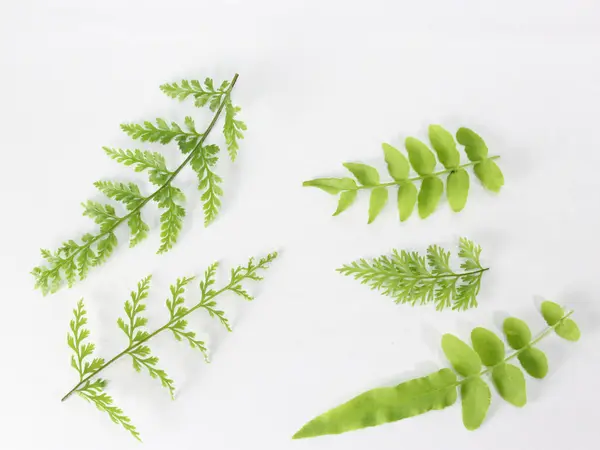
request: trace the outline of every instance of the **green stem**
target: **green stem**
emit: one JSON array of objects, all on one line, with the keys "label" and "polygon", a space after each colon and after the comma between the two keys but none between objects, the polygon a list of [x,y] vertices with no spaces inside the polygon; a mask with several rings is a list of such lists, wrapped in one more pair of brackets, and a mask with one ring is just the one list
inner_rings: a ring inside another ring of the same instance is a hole
[{"label": "green stem", "polygon": [[110,234],[119,226],[137,213],[150,201],[160,194],[161,191],[170,185],[173,180],[180,172],[193,158],[202,147],[206,139],[216,124],[238,79],[239,75],[236,73],[232,79],[231,83],[224,95],[220,104],[214,115],[212,120],[194,148],[186,158],[169,177],[163,185],[150,195],[143,200],[137,207],[124,216],[119,219],[109,228],[100,234],[91,239],[81,246],[75,251],[55,266],[54,270],[60,270],[67,261],[70,261],[82,251],[88,248],[97,241]]},{"label": "green stem", "polygon": [[131,344],[125,349],[112,358],[95,371],[83,379],[68,392],[61,400],[64,402],[66,400],[75,392],[92,378],[96,376],[123,356],[129,353],[163,331],[168,329],[178,321],[200,308],[206,308],[206,303],[226,291],[232,288],[236,283],[233,278],[226,286],[210,295],[202,297],[201,301],[183,314],[171,317],[171,318],[167,323],[133,345]]},{"label": "green stem", "polygon": [[[428,175],[422,175],[400,181],[396,181],[374,185],[365,186],[361,186],[351,190],[356,190],[371,189],[379,187],[388,187],[396,185],[401,185],[407,182],[411,182],[418,181],[422,180],[426,178],[433,177],[453,172],[459,169],[468,167],[473,166],[480,161],[474,161],[459,166],[454,168],[447,169],[437,172],[432,173]],[[487,159],[494,160],[500,158],[500,156],[492,156]]]}]

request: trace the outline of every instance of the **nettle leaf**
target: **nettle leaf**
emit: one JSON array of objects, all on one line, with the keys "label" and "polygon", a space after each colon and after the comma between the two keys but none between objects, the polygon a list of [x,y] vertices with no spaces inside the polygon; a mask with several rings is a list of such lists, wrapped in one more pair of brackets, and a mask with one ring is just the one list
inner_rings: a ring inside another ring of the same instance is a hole
[{"label": "nettle leaf", "polygon": [[354,180],[350,178],[321,178],[303,182],[303,186],[312,186],[320,188],[326,192],[334,195],[346,190],[356,190],[358,186],[356,184]]},{"label": "nettle leaf", "polygon": [[222,294],[229,292],[247,297],[251,297],[242,285],[248,281],[262,281],[261,274],[277,256],[275,252],[258,259],[250,258],[247,264],[233,268],[229,281],[218,290],[214,288],[215,282],[217,263],[212,264],[206,271],[204,278],[200,283],[200,298],[189,308],[185,306],[184,296],[187,285],[193,281],[194,277],[179,278],[175,284],[170,287],[171,296],[166,303],[170,318],[166,323],[150,332],[145,314],[150,285],[151,276],[141,279],[124,304],[125,315],[117,319],[117,325],[127,337],[128,346],[106,361],[102,358],[93,358],[95,347],[93,343],[87,342],[90,332],[85,327],[87,320],[82,299],[73,312],[74,316],[70,323],[67,343],[74,353],[71,359],[71,364],[78,373],[78,383],[63,397],[63,401],[75,394],[93,403],[102,411],[106,412],[113,422],[121,425],[138,440],[140,435],[122,410],[114,406],[112,398],[105,393],[106,380],[98,377],[101,371],[103,375],[109,367],[127,354],[132,360],[133,369],[139,372],[146,372],[168,390],[173,399],[175,389],[174,382],[164,370],[158,366],[159,359],[153,355],[150,347],[151,339],[165,331],[170,331],[178,341],[187,341],[191,347],[200,350],[208,363],[208,352],[205,342],[196,337],[196,333],[188,329],[187,316],[198,309],[203,309],[211,317],[215,317],[231,331],[229,324],[222,311],[216,309],[216,299]]},{"label": "nettle leaf", "polygon": [[457,141],[465,147],[465,151],[469,160],[472,161],[480,161],[485,160],[488,156],[488,150],[487,146],[481,137],[473,131],[467,128],[461,127],[456,134]]},{"label": "nettle leaf", "polygon": [[364,164],[354,163],[344,163],[344,165],[356,178],[363,186],[374,186],[378,185],[380,180],[378,171],[373,167]]},{"label": "nettle leaf", "polygon": [[403,181],[407,179],[409,175],[410,166],[408,161],[404,155],[397,149],[386,143],[383,143],[382,146],[389,173],[395,181]]},{"label": "nettle leaf", "polygon": [[[460,310],[477,306],[476,297],[479,291],[482,275],[488,269],[481,266],[478,260],[481,248],[464,237],[461,241],[461,257],[466,258],[461,266],[467,266],[468,270],[462,273],[454,272],[449,264],[450,253],[437,246],[433,245],[428,248],[426,258],[415,252],[393,250],[392,256],[380,256],[369,261],[361,259],[344,266],[337,270],[344,275],[351,276],[374,289],[380,290],[382,294],[392,297],[398,303],[422,304],[435,303],[437,311],[449,307]],[[475,262],[478,268],[472,267]],[[463,248],[470,250],[465,252]],[[467,258],[478,258],[473,260]]]},{"label": "nettle leaf", "polygon": [[474,430],[480,427],[486,416],[491,402],[491,392],[486,382],[481,377],[475,377],[466,379],[461,386],[462,412],[463,423],[466,429],[470,430]]},{"label": "nettle leaf", "polygon": [[442,338],[442,348],[446,357],[450,362],[455,370],[461,375],[466,377],[478,374],[481,370],[481,360],[479,356],[471,347],[455,336],[451,334],[444,334]]},{"label": "nettle leaf", "polygon": [[329,434],[336,434],[396,421],[415,416],[433,410],[443,409],[455,403],[457,397],[456,388],[456,377],[454,373],[446,368],[425,377],[419,378],[391,387],[374,389],[364,393],[310,421],[305,425],[294,435],[293,439],[312,437]]},{"label": "nettle leaf", "polygon": [[[470,188],[470,175],[465,168],[472,167],[475,174],[481,181],[484,187],[494,192],[498,192],[504,184],[503,175],[495,161],[499,156],[488,157],[487,147],[481,138],[469,129],[461,128],[457,134],[459,141],[465,145],[471,162],[461,165],[456,143],[450,133],[439,125],[430,125],[429,135],[435,154],[429,148],[426,144],[413,137],[406,138],[405,142],[408,158],[395,147],[387,143],[382,144],[387,170],[393,181],[387,182],[381,180],[379,173],[374,167],[359,163],[345,163],[344,165],[356,178],[361,185],[359,188],[351,178],[322,178],[303,182],[303,186],[317,187],[331,194],[337,195],[341,193],[334,216],[350,208],[359,193],[348,191],[370,190],[370,197],[378,206],[384,197],[382,190],[398,187],[397,204],[400,222],[406,221],[413,213],[415,204],[418,199],[418,211],[421,218],[429,217],[437,208],[444,191],[444,178],[446,178],[448,203],[454,212],[461,212],[466,204]],[[436,156],[445,170],[436,170],[437,163]],[[370,202],[370,217],[374,218],[380,213],[375,214]],[[411,166],[416,175],[411,175]]]},{"label": "nettle leaf", "polygon": [[471,337],[473,347],[481,359],[484,365],[489,366],[494,366],[502,362],[505,356],[505,351],[504,344],[496,334],[484,328],[479,327],[472,330]]},{"label": "nettle leaf", "polygon": [[439,160],[446,169],[456,168],[460,163],[460,157],[452,134],[439,125],[430,125],[428,130],[429,134],[429,138],[432,145],[437,154]]},{"label": "nettle leaf", "polygon": [[459,168],[449,174],[447,181],[447,196],[449,204],[454,212],[460,212],[464,207],[466,203],[470,185],[470,179],[466,170]]},{"label": "nettle leaf", "polygon": [[215,115],[202,133],[193,117],[185,117],[182,124],[159,118],[137,124],[125,123],[121,127],[131,138],[146,142],[176,145],[186,157],[174,170],[168,169],[162,153],[138,149],[102,148],[110,158],[132,168],[137,172],[146,172],[154,190],[146,196],[143,186],[130,182],[121,182],[105,180],[94,183],[99,190],[111,200],[122,203],[127,211],[127,215],[120,215],[112,204],[91,201],[83,202],[84,215],[91,217],[98,226],[95,231],[84,234],[79,241],[71,239],[62,244],[56,251],[42,250],[42,257],[45,261],[31,271],[35,281],[35,288],[40,289],[44,295],[58,291],[64,285],[71,287],[77,281],[87,277],[91,268],[102,264],[113,254],[118,244],[117,238],[118,228],[126,224],[129,230],[129,246],[134,247],[148,236],[151,227],[142,219],[142,209],[153,200],[163,210],[161,214],[161,244],[157,253],[164,253],[173,247],[178,239],[185,215],[183,192],[175,186],[176,178],[186,165],[190,164],[198,175],[206,225],[210,224],[216,217],[220,208],[223,191],[221,186],[222,180],[214,171],[218,156],[218,146],[204,143],[220,118],[224,116],[223,133],[232,161],[237,154],[240,141],[247,126],[236,117],[240,109],[232,104],[231,94],[238,77],[237,73],[232,80],[222,82],[218,88],[210,77],[205,79],[203,84],[196,80],[184,80],[178,83],[166,84],[160,87],[168,96],[181,100],[193,97],[197,106],[208,105]]},{"label": "nettle leaf", "polygon": [[527,400],[526,393],[526,382],[522,371],[517,367],[511,364],[506,363],[495,367],[492,372],[492,380],[498,392],[503,399],[519,408],[525,405]]},{"label": "nettle leaf", "polygon": [[[444,352],[456,372],[464,378],[458,378],[452,370],[444,369],[423,377],[404,382],[394,387],[383,387],[370,390],[306,423],[292,438],[298,439],[329,434],[337,434],[387,423],[418,415],[431,410],[447,408],[456,402],[458,387],[461,395],[463,425],[470,431],[479,428],[485,419],[491,403],[490,389],[484,376],[491,375],[491,380],[502,398],[516,406],[524,406],[527,400],[525,379],[522,370],[507,362],[517,356],[529,373],[536,378],[543,378],[547,372],[547,362],[544,355],[534,345],[551,334],[552,329],[566,321],[573,312],[565,313],[551,304],[542,307],[546,319],[554,323],[532,340],[530,331],[518,319],[510,318],[505,321],[504,327],[516,349],[512,354],[505,355],[503,344],[495,334],[483,328],[475,328],[471,334],[475,351],[464,342],[450,334],[443,335],[441,343]],[[442,273],[447,271],[447,257],[443,251],[435,251],[435,257]],[[482,361],[490,367],[482,370]]]}]

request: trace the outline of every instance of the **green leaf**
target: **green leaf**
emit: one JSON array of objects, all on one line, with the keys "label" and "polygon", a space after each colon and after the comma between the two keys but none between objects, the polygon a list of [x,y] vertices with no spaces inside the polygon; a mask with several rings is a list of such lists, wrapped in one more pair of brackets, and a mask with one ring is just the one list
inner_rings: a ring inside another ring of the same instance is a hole
[{"label": "green leaf", "polygon": [[145,199],[145,197],[141,193],[138,186],[134,183],[128,182],[129,183],[124,183],[108,181],[96,181],[94,184],[100,191],[110,198],[124,203],[129,211],[136,209]]},{"label": "green leaf", "polygon": [[509,364],[502,364],[495,367],[492,371],[492,380],[498,392],[504,400],[518,407],[523,407],[526,403],[526,382],[522,371],[516,366]]},{"label": "green leaf", "polygon": [[423,219],[427,217],[434,212],[441,198],[444,188],[443,183],[438,177],[427,177],[422,181],[421,188],[418,195],[418,208],[419,216]]},{"label": "green leaf", "polygon": [[[565,339],[571,341],[578,341],[581,333],[576,323],[570,319],[563,319],[565,312],[561,306],[551,301],[544,301],[541,306],[541,312],[546,322],[551,326],[556,326],[554,330],[556,334]],[[558,324],[561,319],[562,323]]]},{"label": "green leaf", "polygon": [[422,142],[416,138],[408,137],[405,141],[405,146],[408,152],[410,163],[414,169],[419,175],[423,176],[432,174],[436,164],[436,160],[432,151]]},{"label": "green leaf", "polygon": [[457,398],[456,385],[456,376],[450,369],[443,369],[428,376],[411,380],[393,387],[379,388],[368,391],[310,421],[299,430],[292,438],[298,439],[330,434],[338,434],[349,431],[396,421],[415,416],[433,410],[443,409],[455,403]]},{"label": "green leaf", "polygon": [[474,349],[480,357],[484,365],[489,366],[493,366],[498,364],[504,360],[505,354],[505,348],[503,343],[498,336],[489,330],[478,326],[477,328],[473,329],[471,335],[472,344]]},{"label": "green leaf", "polygon": [[328,193],[336,195],[342,191],[349,190],[356,190],[358,186],[356,184],[354,180],[350,178],[321,178],[303,182],[303,186],[307,187],[315,187],[319,188]]},{"label": "green leaf", "polygon": [[471,347],[455,336],[451,334],[443,334],[441,344],[445,355],[457,372],[461,375],[466,377],[481,373],[481,360],[479,356]]},{"label": "green leaf", "polygon": [[[245,123],[235,118],[241,109],[233,104],[228,96],[225,108],[225,117],[223,129],[223,133],[225,137],[227,147],[231,161],[235,161],[239,148],[238,139],[243,139],[244,137],[243,131],[247,129]],[[217,101],[214,105],[213,112],[218,106],[219,102]]]},{"label": "green leaf", "polygon": [[517,356],[522,366],[530,376],[540,379],[545,377],[548,371],[548,363],[546,355],[540,350],[536,348],[526,348]]},{"label": "green leaf", "polygon": [[449,174],[447,181],[447,197],[451,207],[454,212],[458,212],[462,210],[466,203],[470,185],[470,181],[468,173],[464,169],[460,168]]},{"label": "green leaf", "polygon": [[565,339],[574,342],[578,341],[581,335],[580,331],[577,324],[571,319],[566,319],[559,325],[555,329],[556,334]]},{"label": "green leaf", "polygon": [[201,150],[195,153],[190,164],[192,168],[196,173],[198,177],[198,189],[203,192],[201,199],[203,201],[204,221],[204,225],[208,226],[211,222],[215,220],[221,206],[221,202],[220,198],[223,194],[223,190],[220,186],[222,179],[213,170],[218,160],[218,155],[221,149],[216,145],[209,145],[201,148]]},{"label": "green leaf", "polygon": [[464,381],[461,386],[462,410],[463,425],[469,430],[474,430],[478,428],[485,418],[491,402],[491,394],[489,386],[478,376]]},{"label": "green leaf", "polygon": [[417,199],[417,189],[413,182],[404,182],[399,186],[398,191],[398,201],[399,217],[401,222],[407,220],[411,215],[414,209]]},{"label": "green leaf", "polygon": [[161,153],[137,150],[129,150],[115,149],[107,147],[103,147],[103,149],[109,157],[126,166],[132,166],[136,172],[148,171],[150,182],[161,187],[168,180],[172,173],[167,169],[165,160]]},{"label": "green leaf", "polygon": [[504,178],[500,169],[492,159],[487,159],[474,165],[474,173],[486,188],[494,192],[499,192],[504,183]]},{"label": "green leaf", "polygon": [[532,336],[531,332],[527,324],[518,318],[510,317],[504,320],[503,329],[504,333],[511,348],[518,350],[528,345],[531,340]]},{"label": "green leaf", "polygon": [[544,319],[548,325],[553,326],[555,325],[564,317],[565,313],[562,307],[554,302],[548,301],[544,301],[541,305],[541,312]]},{"label": "green leaf", "polygon": [[336,210],[333,215],[336,216],[346,210],[355,200],[357,196],[357,190],[350,190],[342,192],[339,199],[338,206]]},{"label": "green leaf", "polygon": [[370,198],[369,209],[369,215],[368,224],[372,223],[379,214],[385,205],[388,199],[388,192],[386,187],[377,187],[372,190]]},{"label": "green leaf", "polygon": [[398,150],[394,147],[384,142],[382,146],[389,173],[395,181],[402,181],[408,179],[410,167],[409,163],[405,156]]},{"label": "green leaf", "polygon": [[448,131],[439,125],[430,125],[428,130],[429,132],[429,138],[433,147],[436,152],[441,163],[448,169],[457,167],[460,163],[460,156],[453,137]]},{"label": "green leaf", "polygon": [[364,164],[356,163],[344,163],[343,165],[351,172],[362,185],[367,186],[375,186],[380,183],[380,179],[378,171],[373,167]]},{"label": "green leaf", "polygon": [[161,227],[161,245],[158,251],[159,255],[171,249],[177,240],[181,230],[185,213],[185,209],[176,202],[184,199],[183,194],[179,189],[170,186],[166,189],[164,189],[160,196],[154,197],[158,203],[159,207],[166,210],[160,217]]},{"label": "green leaf", "polygon": [[458,142],[465,147],[465,151],[469,160],[472,161],[480,161],[486,159],[488,155],[488,150],[487,146],[481,137],[473,131],[467,128],[462,127],[457,131],[456,136]]}]

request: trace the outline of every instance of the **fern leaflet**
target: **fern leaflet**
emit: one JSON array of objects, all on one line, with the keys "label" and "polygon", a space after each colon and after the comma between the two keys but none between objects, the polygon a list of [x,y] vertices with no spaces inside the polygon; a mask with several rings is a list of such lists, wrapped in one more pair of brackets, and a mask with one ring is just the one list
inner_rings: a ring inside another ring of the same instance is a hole
[{"label": "fern leaflet", "polygon": [[165,303],[170,317],[165,324],[151,332],[147,328],[148,321],[144,314],[151,279],[150,275],[141,280],[124,305],[125,317],[118,317],[117,324],[129,340],[127,347],[107,361],[101,358],[94,358],[90,361],[95,347],[93,343],[85,342],[89,336],[89,331],[85,327],[87,321],[83,301],[79,302],[70,323],[70,330],[67,341],[74,354],[71,360],[71,364],[79,374],[79,382],[61,399],[64,401],[75,393],[95,404],[101,410],[106,412],[114,422],[121,425],[139,440],[139,434],[127,416],[113,404],[112,398],[105,393],[106,381],[98,377],[101,372],[127,354],[132,360],[133,368],[138,372],[145,371],[169,391],[170,396],[174,398],[175,389],[174,382],[163,369],[158,366],[159,359],[153,355],[148,343],[152,338],[165,331],[169,330],[178,341],[186,341],[192,348],[200,351],[208,363],[208,350],[205,342],[197,337],[195,332],[188,329],[187,316],[197,310],[203,309],[212,317],[216,317],[227,330],[231,332],[231,327],[223,311],[217,308],[216,298],[227,292],[236,294],[247,300],[253,299],[241,284],[245,281],[258,281],[263,279],[258,273],[268,268],[270,264],[278,255],[274,252],[256,261],[252,257],[247,264],[232,269],[229,282],[219,289],[215,290],[217,263],[212,264],[205,272],[200,285],[200,300],[190,307],[186,306],[184,296],[186,288],[194,279],[194,277],[179,278],[170,288],[170,296]]},{"label": "fern leaflet", "polygon": [[161,244],[157,253],[163,253],[171,249],[178,239],[185,214],[184,202],[185,198],[181,190],[173,185],[178,174],[189,164],[198,175],[206,226],[216,218],[221,205],[222,179],[213,171],[218,161],[219,146],[206,144],[206,140],[224,112],[223,131],[230,156],[234,161],[238,148],[238,139],[244,138],[241,131],[246,129],[245,125],[235,117],[240,109],[232,104],[231,94],[238,77],[237,73],[231,81],[225,81],[216,90],[211,79],[207,78],[202,86],[198,81],[187,81],[160,86],[168,96],[182,100],[191,95],[196,99],[195,104],[200,107],[208,105],[215,115],[204,132],[199,132],[193,119],[186,116],[183,126],[158,118],[154,122],[146,121],[141,124],[123,124],[120,128],[132,138],[142,142],[177,143],[185,158],[175,170],[169,170],[162,154],[138,149],[123,149],[104,147],[106,154],[114,160],[132,168],[137,172],[147,172],[151,184],[157,186],[152,193],[146,194],[136,183],[128,182],[99,181],[94,184],[105,196],[123,205],[126,212],[122,213],[111,204],[88,201],[83,204],[85,215],[93,219],[99,227],[99,231],[85,234],[80,241],[68,240],[54,252],[43,249],[41,253],[45,263],[32,270],[36,286],[44,295],[55,292],[65,284],[70,287],[78,280],[86,278],[90,269],[105,262],[114,251],[118,244],[115,232],[120,225],[127,224],[130,232],[130,247],[134,246],[147,237],[150,228],[142,216],[142,209],[153,200],[161,211]]},{"label": "fern leaflet", "polygon": [[[388,188],[397,186],[397,202],[400,221],[405,221],[411,216],[416,205],[420,218],[426,218],[435,211],[444,191],[444,185],[441,176],[446,175],[446,192],[449,203],[454,212],[459,212],[465,207],[470,185],[469,173],[464,169],[472,166],[475,174],[485,188],[498,193],[504,184],[503,174],[495,162],[500,156],[488,156],[488,147],[480,136],[468,128],[460,128],[455,137],[463,146],[470,162],[460,165],[460,156],[453,137],[449,132],[439,125],[430,125],[429,136],[435,154],[420,140],[410,137],[404,142],[408,153],[408,159],[397,149],[386,143],[382,144],[388,171],[394,182],[381,182],[379,172],[373,167],[358,163],[345,163],[344,165],[358,181],[359,186],[353,178],[321,178],[305,181],[302,185],[317,187],[332,195],[340,194],[338,205],[334,215],[340,214],[352,205],[360,190],[371,190],[370,197],[368,223],[373,222],[388,201]],[[445,170],[435,171],[437,163],[436,157],[443,166]],[[411,166],[417,176],[411,176],[410,172]],[[420,190],[416,187],[415,182],[420,182]]]},{"label": "fern leaflet", "polygon": [[434,302],[438,311],[451,306],[453,310],[463,310],[477,306],[476,296],[479,292],[483,273],[489,269],[481,266],[479,259],[481,248],[466,238],[460,238],[459,255],[463,260],[461,267],[465,272],[455,272],[450,266],[450,253],[436,245],[429,246],[426,257],[414,252],[393,250],[391,257],[384,255],[369,261],[361,259],[337,269],[341,274],[353,277],[357,280],[395,299],[396,303],[424,304]]}]

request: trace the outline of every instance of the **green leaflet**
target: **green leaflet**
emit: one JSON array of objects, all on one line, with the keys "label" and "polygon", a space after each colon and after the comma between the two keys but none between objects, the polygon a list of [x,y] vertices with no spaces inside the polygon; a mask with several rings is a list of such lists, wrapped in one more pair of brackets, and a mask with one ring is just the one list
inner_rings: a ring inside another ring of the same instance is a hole
[{"label": "green leaflet", "polygon": [[470,185],[470,181],[468,173],[464,169],[460,168],[450,173],[447,180],[447,196],[449,204],[454,212],[460,212],[464,207],[466,203]]},{"label": "green leaflet", "polygon": [[422,414],[429,411],[442,409],[455,403],[457,397],[456,388],[456,375],[448,369],[443,369],[428,376],[411,380],[393,387],[379,388],[368,391],[312,420],[302,427],[292,438],[297,439],[330,434],[337,434],[396,421]]},{"label": "green leaflet", "polygon": [[381,211],[385,205],[388,199],[388,193],[387,189],[383,188],[376,188],[372,190],[370,199],[369,208],[369,214],[368,223],[372,223]]},{"label": "green leaflet", "polygon": [[[564,314],[564,309],[554,302],[544,301],[541,306],[541,311],[544,318],[548,325],[553,326],[557,324],[560,321]],[[569,319],[563,321],[554,328],[557,335],[571,341],[577,341],[580,337],[580,331],[576,323]]]},{"label": "green leaflet", "polygon": [[504,400],[516,406],[521,407],[526,404],[526,385],[523,373],[519,368],[511,364],[502,364],[493,368],[492,374],[492,378],[495,386],[498,392]]},{"label": "green leaflet", "polygon": [[419,216],[423,219],[432,214],[436,208],[440,200],[443,193],[443,183],[438,177],[427,177],[422,182],[418,197],[418,206]]},{"label": "green leaflet", "polygon": [[429,134],[429,138],[432,145],[437,154],[439,160],[446,169],[456,168],[460,163],[460,155],[457,149],[453,136],[449,132],[439,125],[430,125],[428,130]]},{"label": "green leaflet", "polygon": [[[495,161],[499,156],[487,157],[487,147],[481,137],[466,128],[461,128],[457,134],[458,141],[464,145],[470,162],[460,165],[460,156],[452,134],[439,125],[430,125],[429,130],[429,137],[436,154],[424,143],[413,137],[406,138],[405,143],[408,158],[396,148],[386,143],[382,144],[387,170],[393,181],[388,182],[382,181],[376,168],[360,163],[344,163],[345,167],[353,174],[360,186],[350,178],[321,178],[305,181],[302,186],[316,187],[335,195],[339,194],[338,208],[333,215],[337,215],[350,207],[357,195],[357,191],[351,194],[347,192],[366,190],[379,191],[372,199],[380,200],[375,204],[380,205],[383,196],[381,190],[398,186],[397,206],[401,223],[412,215],[416,203],[420,218],[425,218],[432,214],[437,208],[444,191],[444,176],[447,176],[446,193],[452,211],[459,212],[465,207],[470,187],[470,178],[466,168],[473,167],[474,173],[486,189],[498,192],[504,183],[503,175]],[[436,155],[445,170],[435,171],[437,163]],[[377,214],[370,213],[369,218],[374,219]],[[411,167],[416,175],[410,173]]]},{"label": "green leaflet", "polygon": [[514,349],[518,350],[524,348],[531,340],[531,332],[527,324],[522,320],[515,318],[507,318],[504,322],[503,327],[503,331],[510,346]]},{"label": "green leaflet", "polygon": [[410,167],[409,163],[405,156],[397,149],[386,143],[383,143],[382,146],[384,153],[385,160],[387,164],[388,171],[389,173],[395,181],[400,182],[407,179],[409,175]]},{"label": "green leaflet", "polygon": [[[517,357],[532,376],[542,378],[546,374],[545,355],[533,346],[566,322],[571,320],[572,311],[558,316],[558,309],[553,305],[543,306],[546,318],[554,323],[533,339],[529,338],[522,346],[522,340],[528,333],[519,319],[512,318],[506,319],[503,329],[508,331],[507,337],[517,348],[513,353],[506,355],[501,341],[495,334],[485,328],[475,328],[471,334],[475,350],[453,335],[445,334],[442,338],[442,349],[457,373],[464,378],[459,378],[449,369],[443,369],[428,376],[411,380],[394,387],[377,388],[368,391],[308,422],[294,435],[294,439],[312,437],[329,434],[337,434],[387,423],[418,415],[434,409],[443,409],[454,404],[457,398],[457,387],[460,391],[463,423],[468,430],[476,430],[484,421],[491,402],[491,395],[488,380],[488,375],[502,399],[516,406],[524,406],[526,402],[526,383],[522,370],[507,362]],[[489,366],[482,370],[481,359]]]},{"label": "green leaflet", "polygon": [[122,124],[121,129],[132,138],[143,142],[167,144],[175,143],[186,157],[175,170],[168,169],[164,158],[160,153],[137,149],[129,150],[104,147],[104,151],[112,159],[132,168],[137,172],[147,172],[150,183],[156,187],[148,194],[136,184],[131,182],[98,181],[94,184],[106,197],[122,204],[122,208],[91,201],[84,202],[84,215],[90,217],[98,226],[98,230],[83,235],[80,241],[69,240],[53,252],[43,249],[41,253],[46,262],[32,270],[36,288],[40,289],[44,295],[55,292],[66,284],[70,287],[78,280],[85,279],[91,269],[104,263],[114,251],[118,244],[116,231],[122,225],[126,223],[130,233],[129,246],[134,247],[147,237],[150,228],[142,216],[142,209],[153,200],[161,211],[161,243],[157,253],[164,253],[173,247],[179,236],[185,215],[185,196],[174,184],[180,171],[189,164],[198,176],[206,226],[215,219],[221,206],[220,197],[224,194],[219,184],[223,181],[214,171],[220,150],[218,146],[204,143],[223,112],[224,116],[223,133],[231,159],[235,160],[245,125],[237,119],[238,108],[232,104],[231,94],[238,77],[237,73],[231,81],[225,81],[216,89],[211,78],[206,78],[203,84],[195,80],[163,85],[161,89],[170,97],[182,100],[191,96],[199,108],[208,105],[214,113],[213,119],[203,132],[198,131],[193,118],[186,117],[182,125],[159,118],[139,124]]},{"label": "green leaflet", "polygon": [[480,426],[485,418],[491,402],[491,393],[487,383],[478,376],[477,377],[469,378],[464,381],[461,386],[462,410],[463,425],[469,430],[475,430]]},{"label": "green leaflet", "polygon": [[215,318],[230,332],[230,324],[223,311],[218,309],[216,298],[229,291],[247,300],[254,299],[241,284],[247,280],[262,281],[261,272],[267,269],[272,261],[277,257],[277,253],[272,253],[256,261],[253,257],[244,265],[231,269],[229,282],[219,289],[215,290],[215,282],[217,263],[212,264],[205,272],[203,279],[200,283],[200,300],[192,306],[185,306],[184,294],[186,287],[193,281],[194,277],[179,278],[170,288],[171,295],[165,303],[170,316],[167,323],[151,332],[147,328],[148,319],[144,315],[151,277],[149,276],[141,280],[124,305],[125,316],[118,318],[117,324],[128,339],[127,347],[106,362],[101,358],[94,358],[90,361],[95,348],[94,344],[86,341],[90,334],[86,327],[87,319],[82,299],[78,304],[71,321],[67,342],[74,353],[71,359],[71,365],[79,374],[78,383],[63,397],[62,402],[75,394],[95,404],[101,411],[107,412],[112,421],[122,426],[136,438],[140,439],[138,431],[121,409],[113,405],[113,399],[105,393],[106,381],[98,377],[99,373],[126,355],[131,358],[134,369],[138,372],[146,372],[168,390],[172,399],[175,391],[174,382],[158,364],[158,358],[152,355],[148,341],[165,330],[171,332],[176,340],[187,342],[191,348],[199,350],[208,363],[208,351],[204,342],[196,337],[196,333],[188,328],[187,316],[198,309],[203,309],[211,318]]},{"label": "green leaflet", "polygon": [[424,304],[434,302],[438,311],[450,307],[457,310],[462,310],[478,306],[476,297],[479,292],[482,274],[489,269],[481,266],[480,259],[481,247],[462,237],[459,244],[459,255],[462,259],[461,267],[464,272],[455,272],[450,265],[450,253],[435,245],[428,247],[426,256],[421,256],[415,252],[393,250],[392,256],[380,256],[369,261],[362,259],[343,266],[338,271],[344,275],[351,276],[374,289],[380,290],[383,294],[394,298],[397,303]]},{"label": "green leaflet", "polygon": [[481,360],[477,353],[472,348],[455,336],[451,334],[444,334],[442,338],[441,345],[445,355],[452,365],[455,370],[461,375],[467,377],[477,374],[481,371]]},{"label": "green leaflet", "polygon": [[401,222],[402,222],[408,219],[412,213],[417,200],[417,189],[415,185],[411,182],[407,182],[400,185],[398,189],[398,203],[399,217]]},{"label": "green leaflet", "polygon": [[478,327],[473,329],[471,335],[471,340],[475,351],[476,351],[484,365],[489,366],[494,366],[500,363],[505,358],[505,350],[503,342],[499,339],[497,335],[484,328]]}]

